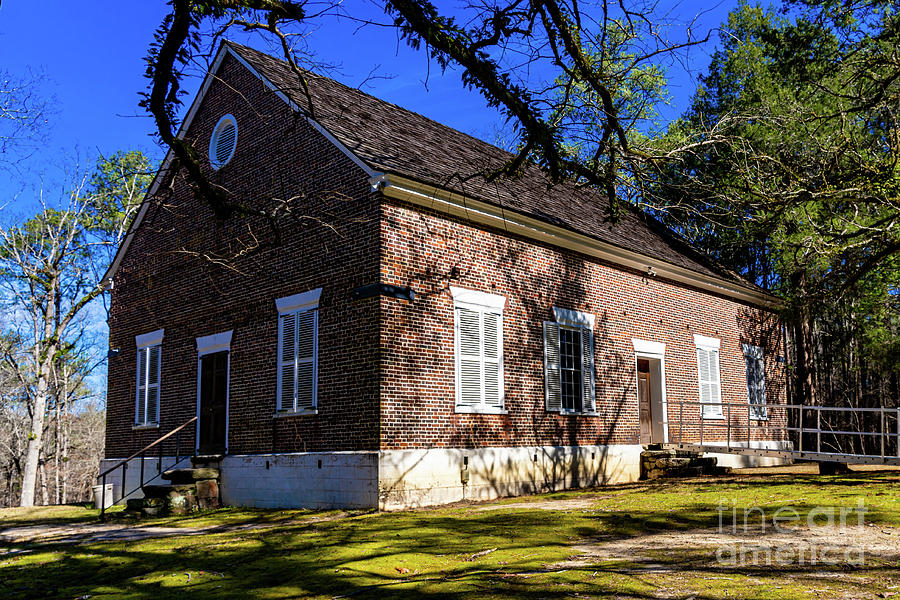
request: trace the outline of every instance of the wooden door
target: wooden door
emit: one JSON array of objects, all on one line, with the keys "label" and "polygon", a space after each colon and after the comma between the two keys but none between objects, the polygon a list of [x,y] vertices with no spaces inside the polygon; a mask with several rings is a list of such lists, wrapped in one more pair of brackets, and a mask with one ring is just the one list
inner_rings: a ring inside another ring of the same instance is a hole
[{"label": "wooden door", "polygon": [[652,417],[651,404],[650,381],[650,370],[649,361],[644,359],[638,359],[638,390],[639,410],[640,432],[640,444],[650,444],[652,441]]},{"label": "wooden door", "polygon": [[200,360],[200,375],[199,452],[203,454],[220,454],[225,452],[227,430],[228,370],[228,362],[229,352],[225,351],[204,355]]}]

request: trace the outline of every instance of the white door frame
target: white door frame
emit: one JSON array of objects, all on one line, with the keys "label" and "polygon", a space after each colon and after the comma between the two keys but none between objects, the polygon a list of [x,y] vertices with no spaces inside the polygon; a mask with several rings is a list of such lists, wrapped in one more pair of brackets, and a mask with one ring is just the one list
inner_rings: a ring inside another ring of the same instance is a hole
[{"label": "white door frame", "polygon": [[[658,377],[661,418],[663,443],[669,443],[668,410],[666,392],[665,357],[665,344],[661,343],[632,338],[634,353],[635,384],[636,396],[639,384],[637,370],[637,359],[648,359],[652,361],[658,361],[659,369]],[[653,371],[651,370],[650,394],[651,408],[651,418],[653,414]],[[652,440],[654,427],[651,419],[651,440]],[[638,396],[638,403],[641,401]],[[654,441],[651,443],[660,443]]]},{"label": "white door frame", "polygon": [[197,374],[196,397],[196,412],[197,420],[195,424],[195,451],[199,452],[200,403],[202,360],[203,356],[223,351],[228,352],[226,367],[226,412],[225,435],[225,453],[228,454],[230,407],[230,364],[231,354],[230,347],[233,330],[196,338],[197,348]]}]

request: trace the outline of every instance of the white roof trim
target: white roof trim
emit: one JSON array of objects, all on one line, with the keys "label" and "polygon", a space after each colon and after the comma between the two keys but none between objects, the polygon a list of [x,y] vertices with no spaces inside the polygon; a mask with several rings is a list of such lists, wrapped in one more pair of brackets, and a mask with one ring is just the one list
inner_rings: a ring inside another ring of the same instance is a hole
[{"label": "white roof trim", "polygon": [[309,291],[281,298],[276,300],[276,306],[279,313],[290,312],[303,309],[309,310],[318,307],[322,289],[321,287]]},{"label": "white roof trim", "polygon": [[595,315],[575,310],[560,308],[554,306],[553,311],[556,321],[562,324],[571,325],[579,327],[585,327],[593,330],[595,321]]},{"label": "white roof trim", "polygon": [[[304,115],[311,126],[315,129],[365,172],[368,177],[375,177],[377,173],[337,139],[326,129],[311,118],[272,83],[254,68],[223,41],[211,66],[179,129],[176,137],[182,140],[188,130],[226,55],[231,55],[294,110]],[[174,158],[172,150],[169,149],[137,213],[119,247],[113,261],[101,280],[100,285],[105,288],[110,287],[113,279],[130,245],[134,233],[141,223],[148,209],[148,200],[156,194]]]},{"label": "white roof trim", "polygon": [[140,349],[161,344],[164,336],[164,329],[160,329],[155,331],[135,336],[136,346],[139,350]]},{"label": "white roof trim", "polygon": [[647,356],[664,357],[666,345],[665,343],[656,342],[632,338],[633,347],[636,354]]},{"label": "white roof trim", "polygon": [[230,351],[230,346],[233,330],[230,330],[225,332],[196,338],[198,356],[223,351]]},{"label": "white roof trim", "polygon": [[720,346],[720,339],[694,334],[694,340],[696,347],[705,349],[710,350],[719,350]]},{"label": "white roof trim", "polygon": [[300,107],[270,81],[260,73],[248,62],[229,46],[223,43],[227,51],[241,64],[262,81],[264,85],[273,91],[280,98],[285,102],[295,111],[304,115],[310,125],[325,137],[370,177],[376,176],[376,172],[344,145],[319,123],[313,119]]},{"label": "white roof trim", "polygon": [[379,185],[386,196],[415,204],[465,219],[469,221],[503,230],[511,234],[518,235],[582,253],[645,273],[650,266],[659,276],[758,306],[772,308],[778,304],[778,299],[763,291],[715,276],[708,275],[605,242],[595,238],[501,207],[431,185],[421,183],[395,174],[381,174],[369,181],[374,185]]},{"label": "white roof trim", "polygon": [[501,295],[492,294],[480,291],[451,286],[450,290],[455,305],[468,305],[480,308],[486,308],[501,311],[506,307],[506,297]]}]

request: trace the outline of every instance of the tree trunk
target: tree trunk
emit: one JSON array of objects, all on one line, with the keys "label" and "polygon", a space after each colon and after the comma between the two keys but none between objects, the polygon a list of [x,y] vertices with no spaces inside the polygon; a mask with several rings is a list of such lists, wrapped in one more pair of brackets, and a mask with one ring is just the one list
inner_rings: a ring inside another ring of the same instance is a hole
[{"label": "tree trunk", "polygon": [[20,500],[20,506],[25,507],[34,506],[34,499],[36,488],[38,471],[42,446],[43,424],[46,410],[49,376],[48,378],[49,365],[45,363],[41,367],[37,382],[31,419],[31,429],[26,447],[26,452],[23,470],[22,485]]},{"label": "tree trunk", "polygon": [[54,504],[58,505],[61,504],[60,474],[61,460],[61,425],[60,420],[61,398],[57,392],[55,411],[55,425],[54,429],[55,437],[54,460]]},{"label": "tree trunk", "polygon": [[41,498],[42,506],[49,506],[49,500],[46,469],[46,461],[41,459],[39,467],[39,477],[41,493]]}]

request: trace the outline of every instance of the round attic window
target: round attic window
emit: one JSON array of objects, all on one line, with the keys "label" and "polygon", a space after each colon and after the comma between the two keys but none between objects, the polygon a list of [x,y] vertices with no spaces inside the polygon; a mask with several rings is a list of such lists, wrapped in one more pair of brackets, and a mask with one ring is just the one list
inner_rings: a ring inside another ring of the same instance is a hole
[{"label": "round attic window", "polygon": [[230,161],[235,151],[238,131],[236,121],[233,115],[227,114],[220,119],[216,125],[210,140],[209,155],[211,165],[215,169],[219,169]]}]

